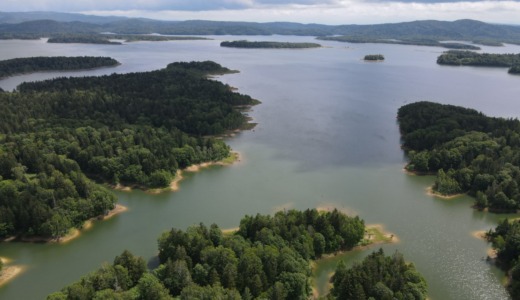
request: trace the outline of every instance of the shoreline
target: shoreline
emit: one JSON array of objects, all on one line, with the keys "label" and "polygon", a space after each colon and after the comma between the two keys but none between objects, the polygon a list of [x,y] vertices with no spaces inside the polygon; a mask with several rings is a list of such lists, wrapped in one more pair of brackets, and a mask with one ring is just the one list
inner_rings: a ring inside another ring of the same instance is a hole
[{"label": "shoreline", "polygon": [[111,188],[118,191],[126,192],[130,192],[136,189],[142,189],[145,193],[154,195],[159,194],[165,192],[177,192],[180,188],[180,182],[184,179],[183,174],[185,172],[191,172],[193,173],[198,172],[202,169],[207,168],[213,166],[228,166],[241,161],[241,154],[236,151],[230,151],[230,155],[222,160],[216,161],[206,162],[198,164],[191,165],[182,170],[178,169],[173,179],[167,187],[161,188],[148,188],[141,186],[137,185],[127,186],[120,184],[115,185],[110,185],[110,189]]},{"label": "shoreline", "polygon": [[[497,250],[489,246],[486,250],[486,256],[487,254],[486,260],[490,262],[491,263],[496,265],[497,253],[498,255]],[[472,231],[471,234],[472,236],[477,239],[482,240],[488,243],[489,244],[490,242],[487,237],[486,233],[489,231],[483,230]]]},{"label": "shoreline", "polygon": [[360,242],[361,244],[354,246],[352,249],[339,251],[335,253],[325,254],[321,257],[313,262],[316,263],[323,259],[331,259],[343,254],[354,251],[364,251],[378,245],[389,244],[396,244],[400,243],[400,239],[397,235],[386,230],[383,224],[367,224],[365,227],[365,235],[362,241]]},{"label": "shoreline", "polygon": [[[320,295],[317,283],[315,281],[315,276],[314,274],[319,263],[323,261],[335,259],[337,257],[350,252],[359,251],[365,251],[376,246],[386,244],[395,244],[400,243],[400,238],[396,235],[386,230],[384,224],[367,224],[365,227],[365,235],[360,245],[353,247],[352,249],[339,251],[335,253],[326,254],[315,260],[311,260],[310,267],[313,274],[311,287],[312,291],[311,295],[312,299],[319,299],[321,295]],[[325,292],[329,292],[331,287],[330,278],[334,275],[334,270],[327,274],[329,278],[328,287]]]},{"label": "shoreline", "polygon": [[451,200],[462,196],[466,194],[465,193],[461,193],[450,195],[443,195],[434,191],[433,188],[433,186],[429,186],[431,187],[426,188],[426,194],[429,196],[431,196],[445,200]]},{"label": "shoreline", "polygon": [[4,266],[2,270],[0,272],[0,287],[12,280],[23,272],[25,269],[24,267],[17,265],[9,265],[10,261],[10,260],[6,258],[0,257],[0,260],[3,262]]},{"label": "shoreline", "polygon": [[119,214],[128,210],[128,207],[116,203],[114,209],[110,210],[106,215],[102,215],[86,220],[80,228],[71,228],[65,236],[57,238],[30,237],[10,237],[2,241],[5,242],[13,242],[36,243],[55,243],[64,244],[69,242],[81,236],[81,233],[93,227],[94,223],[102,221],[107,220]]},{"label": "shoreline", "polygon": [[97,67],[87,68],[78,69],[64,70],[43,70],[27,72],[11,74],[3,77],[0,77],[0,81],[3,80],[8,79],[13,77],[30,75],[34,74],[43,73],[49,73],[53,72],[60,73],[74,72],[91,71],[110,68],[114,68],[122,65],[122,63],[118,62],[117,64]]}]

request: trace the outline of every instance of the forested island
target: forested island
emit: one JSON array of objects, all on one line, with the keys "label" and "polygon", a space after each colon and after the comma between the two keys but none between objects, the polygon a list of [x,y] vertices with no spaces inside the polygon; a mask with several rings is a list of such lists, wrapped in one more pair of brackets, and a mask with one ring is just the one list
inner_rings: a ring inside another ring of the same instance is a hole
[{"label": "forested island", "polygon": [[385,58],[384,57],[382,54],[374,54],[370,55],[365,55],[364,60],[367,61],[384,61]]},{"label": "forested island", "polygon": [[486,236],[488,240],[492,242],[493,247],[496,251],[497,256],[496,261],[497,265],[507,272],[508,278],[507,290],[511,295],[513,299],[519,299],[520,295],[520,262],[518,258],[520,255],[520,245],[517,240],[520,240],[520,220],[512,220],[504,219],[495,229],[488,232]]},{"label": "forested island", "polygon": [[59,237],[65,235],[71,227],[81,227],[85,220],[105,214],[114,207],[116,199],[112,192],[94,182],[130,185],[146,188],[168,186],[178,170],[197,163],[222,160],[230,155],[230,149],[223,141],[211,136],[242,127],[249,119],[235,108],[259,103],[250,97],[233,92],[228,85],[206,78],[208,74],[220,74],[232,71],[213,62],[172,63],[164,69],[150,72],[111,75],[98,77],[61,78],[39,82],[21,84],[17,91],[0,93],[0,200],[0,238],[16,235],[21,236]]},{"label": "forested island", "polygon": [[66,71],[92,69],[96,68],[116,66],[120,64],[117,60],[109,57],[91,57],[87,56],[71,57],[57,56],[59,57],[40,57],[18,58],[0,61],[0,79],[10,76],[35,72],[46,71]]},{"label": "forested island", "polygon": [[336,36],[318,37],[319,40],[327,40],[343,42],[354,43],[373,43],[392,44],[407,45],[428,46],[441,47],[451,49],[481,50],[481,48],[473,45],[462,43],[457,43],[449,42],[451,43],[442,42],[424,37],[426,38],[404,38],[400,39],[386,38],[375,37],[359,36],[352,36]]},{"label": "forested island", "polygon": [[[111,265],[106,265],[69,286],[48,296],[48,300],[81,298],[126,299],[203,299],[308,299],[311,294],[311,273],[310,262],[324,254],[350,249],[363,239],[365,226],[363,221],[357,217],[349,217],[336,210],[328,212],[318,212],[317,209],[280,211],[273,216],[266,215],[244,216],[236,233],[226,234],[214,223],[209,227],[202,224],[190,227],[185,231],[174,229],[164,233],[159,239],[159,267],[147,272],[145,261],[125,250]],[[426,299],[426,283],[421,275],[397,253],[387,258],[381,250],[370,256],[361,264],[350,270],[340,265],[334,278],[334,292],[328,298],[335,299],[365,299],[361,298],[343,298],[352,283],[356,290],[350,292],[386,299],[390,295],[397,299]]]},{"label": "forested island", "polygon": [[160,35],[138,34],[62,34],[60,35],[55,35],[49,38],[47,42],[50,43],[74,43],[97,44],[103,44],[122,45],[122,43],[118,41],[110,41],[113,40],[122,40],[125,42],[150,41],[173,41],[196,40],[209,40],[206,38],[201,37],[181,36],[164,36]]},{"label": "forested island", "polygon": [[402,106],[398,112],[398,120],[403,142],[403,146],[409,159],[406,169],[421,174],[438,174],[432,190],[442,195],[452,195],[462,193],[467,193],[476,198],[475,206],[480,209],[488,208],[496,212],[515,212],[519,208],[520,198],[520,121],[516,119],[509,119],[488,117],[475,110],[451,105],[445,105],[429,102],[418,102]]},{"label": "forested island", "polygon": [[318,48],[322,45],[315,43],[306,43],[284,42],[262,41],[254,41],[241,40],[237,41],[227,41],[221,42],[220,47],[247,48],[272,48],[277,49],[281,48],[286,49],[295,49],[314,48]]},{"label": "forested island", "polygon": [[509,73],[518,74],[520,71],[520,54],[498,54],[482,53],[482,54],[470,51],[447,51],[438,57],[437,63],[441,65],[452,65],[461,66],[461,65],[470,66],[503,67],[509,67]]}]

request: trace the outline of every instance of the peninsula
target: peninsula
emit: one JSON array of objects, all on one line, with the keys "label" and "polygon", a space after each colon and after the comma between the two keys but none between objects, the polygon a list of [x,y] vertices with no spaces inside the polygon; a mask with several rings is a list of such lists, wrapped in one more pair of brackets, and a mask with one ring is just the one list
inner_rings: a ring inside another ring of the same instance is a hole
[{"label": "peninsula", "polygon": [[444,53],[437,58],[437,63],[441,65],[468,66],[502,67],[509,68],[509,73],[514,74],[520,73],[520,54],[501,54],[479,53],[468,51],[455,51],[451,50]]},{"label": "peninsula", "polygon": [[488,117],[475,110],[451,105],[445,105],[429,102],[419,102],[402,106],[398,112],[398,120],[404,148],[409,159],[406,169],[413,172],[422,173],[432,173],[437,175],[432,191],[445,195],[467,193],[475,198],[475,207],[479,209],[487,209],[497,212],[516,212],[520,204],[520,171],[517,154],[520,150],[519,120]]},{"label": "peninsula", "polygon": [[285,42],[263,41],[254,41],[241,40],[237,41],[227,41],[221,42],[220,47],[247,48],[257,48],[280,49],[295,49],[314,48],[318,48],[322,45],[315,43],[303,43]]},{"label": "peninsula", "polygon": [[11,76],[36,72],[49,71],[74,71],[116,66],[120,64],[117,60],[109,57],[92,57],[88,56],[70,57],[59,56],[57,57],[39,57],[17,58],[0,61],[0,79]]},{"label": "peninsula", "polygon": [[173,63],[161,70],[140,73],[118,74],[98,77],[64,78],[21,84],[15,92],[0,93],[0,163],[0,215],[7,217],[0,220],[0,239],[15,235],[21,238],[34,237],[58,239],[66,235],[74,227],[81,228],[85,221],[107,213],[115,207],[116,198],[112,192],[98,183],[117,184],[147,188],[160,188],[169,186],[178,170],[184,169],[191,165],[222,160],[230,156],[230,147],[214,136],[242,127],[249,119],[238,109],[259,103],[248,96],[233,92],[229,86],[207,78],[211,74],[224,74],[232,71],[211,61]]}]

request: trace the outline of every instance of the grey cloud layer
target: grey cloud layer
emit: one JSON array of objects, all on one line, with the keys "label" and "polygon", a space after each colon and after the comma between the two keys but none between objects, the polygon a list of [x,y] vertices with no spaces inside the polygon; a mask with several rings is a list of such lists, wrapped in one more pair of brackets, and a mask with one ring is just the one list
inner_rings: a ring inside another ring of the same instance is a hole
[{"label": "grey cloud layer", "polygon": [[33,10],[62,11],[108,10],[173,10],[196,11],[202,11],[226,9],[240,9],[253,8],[267,5],[271,6],[300,5],[323,5],[336,3],[338,0],[237,0],[138,0],[134,1],[122,0],[55,0],[24,0],[22,4],[20,0],[3,0],[0,4],[0,10],[9,11],[29,11]]}]

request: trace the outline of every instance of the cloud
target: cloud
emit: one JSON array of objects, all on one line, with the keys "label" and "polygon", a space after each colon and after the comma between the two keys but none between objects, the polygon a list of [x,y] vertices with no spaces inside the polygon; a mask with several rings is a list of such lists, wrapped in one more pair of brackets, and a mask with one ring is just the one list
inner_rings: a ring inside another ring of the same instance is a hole
[{"label": "cloud", "polygon": [[142,17],[166,20],[183,20],[194,19],[267,22],[272,21],[290,21],[304,23],[342,24],[370,24],[392,22],[410,21],[424,19],[452,20],[469,18],[489,22],[519,24],[520,8],[520,2],[508,0],[354,0],[131,0],[52,0],[0,0],[0,11],[32,11],[41,10],[46,11],[79,12],[101,15],[115,15],[133,17]]},{"label": "cloud", "polygon": [[268,6],[305,5],[330,4],[337,2],[337,0],[236,0],[135,0],[131,1],[125,0],[49,0],[45,1],[37,0],[24,0],[22,4],[20,0],[2,0],[0,6],[0,10],[7,11],[60,11],[64,12],[94,10],[141,10],[150,11],[165,10],[188,11],[202,11],[234,9],[248,9],[257,7]]}]

